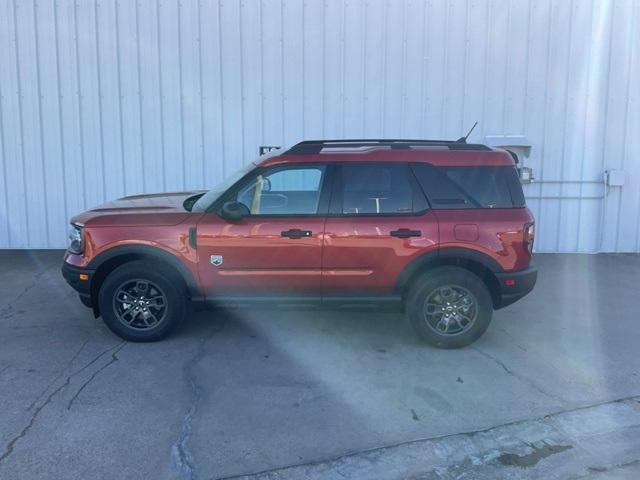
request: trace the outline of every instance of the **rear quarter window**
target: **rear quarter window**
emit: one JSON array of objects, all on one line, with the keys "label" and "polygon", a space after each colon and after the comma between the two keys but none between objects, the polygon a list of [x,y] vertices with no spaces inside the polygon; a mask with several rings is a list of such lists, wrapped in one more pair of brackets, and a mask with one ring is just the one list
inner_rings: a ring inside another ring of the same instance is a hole
[{"label": "rear quarter window", "polygon": [[516,168],[511,166],[444,167],[427,164],[413,164],[412,168],[433,209],[499,208],[520,208],[525,206],[525,201]]}]

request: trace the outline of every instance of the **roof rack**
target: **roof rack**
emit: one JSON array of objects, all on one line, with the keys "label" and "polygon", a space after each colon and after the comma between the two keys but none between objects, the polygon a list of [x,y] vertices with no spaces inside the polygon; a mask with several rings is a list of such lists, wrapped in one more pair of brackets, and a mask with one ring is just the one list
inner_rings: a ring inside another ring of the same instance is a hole
[{"label": "roof rack", "polygon": [[479,144],[468,144],[462,141],[434,140],[390,139],[338,139],[336,140],[309,140],[300,142],[289,149],[283,154],[316,154],[321,152],[323,148],[330,147],[355,148],[368,147],[389,147],[392,149],[409,149],[415,146],[441,146],[449,148],[451,150],[476,150],[485,151],[491,149],[485,145]]}]

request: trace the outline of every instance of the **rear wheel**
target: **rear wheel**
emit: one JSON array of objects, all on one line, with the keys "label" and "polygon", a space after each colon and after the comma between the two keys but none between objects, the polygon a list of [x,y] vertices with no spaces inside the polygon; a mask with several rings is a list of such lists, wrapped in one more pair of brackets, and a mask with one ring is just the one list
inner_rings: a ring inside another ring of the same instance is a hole
[{"label": "rear wheel", "polygon": [[462,268],[449,266],[436,268],[426,273],[415,282],[407,298],[407,317],[413,328],[422,339],[439,348],[458,348],[469,345],[479,338],[489,326],[493,312],[491,296],[483,281],[474,274]]},{"label": "rear wheel", "polygon": [[142,342],[159,340],[165,337],[184,320],[187,310],[186,290],[182,281],[173,272],[148,262],[136,261],[122,265],[109,274],[100,288],[99,297],[100,310],[104,321],[111,330],[125,340]]}]

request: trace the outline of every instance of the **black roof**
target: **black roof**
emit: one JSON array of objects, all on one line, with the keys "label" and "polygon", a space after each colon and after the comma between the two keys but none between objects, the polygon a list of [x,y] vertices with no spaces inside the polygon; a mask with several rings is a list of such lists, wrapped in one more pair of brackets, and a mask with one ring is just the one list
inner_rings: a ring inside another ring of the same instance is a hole
[{"label": "black roof", "polygon": [[328,147],[350,148],[373,147],[389,147],[392,149],[409,149],[415,146],[439,146],[446,147],[451,150],[466,150],[487,151],[492,149],[485,145],[479,144],[471,144],[461,141],[436,140],[394,139],[340,139],[336,140],[309,140],[300,142],[282,154],[316,154],[321,152],[323,148]]}]

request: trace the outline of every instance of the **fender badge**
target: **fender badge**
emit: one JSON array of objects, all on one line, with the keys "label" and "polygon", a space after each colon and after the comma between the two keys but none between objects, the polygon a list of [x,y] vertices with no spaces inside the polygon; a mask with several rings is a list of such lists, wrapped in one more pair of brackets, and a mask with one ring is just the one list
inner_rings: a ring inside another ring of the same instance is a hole
[{"label": "fender badge", "polygon": [[223,256],[219,255],[211,255],[210,259],[210,263],[215,266],[220,266],[223,262]]}]

